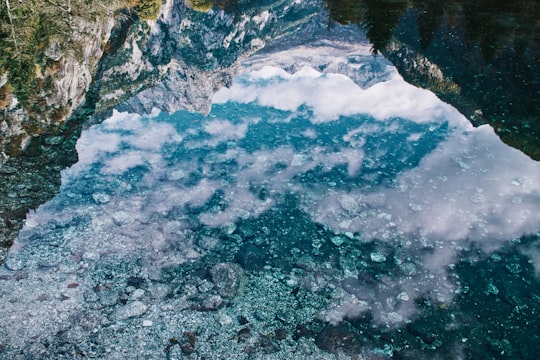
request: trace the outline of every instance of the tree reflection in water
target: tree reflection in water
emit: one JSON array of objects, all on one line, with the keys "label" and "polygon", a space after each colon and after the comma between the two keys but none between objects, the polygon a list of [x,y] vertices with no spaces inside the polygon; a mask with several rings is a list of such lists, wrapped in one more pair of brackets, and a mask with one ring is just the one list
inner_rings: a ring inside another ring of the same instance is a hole
[{"label": "tree reflection in water", "polygon": [[502,1],[466,1],[462,0],[441,2],[430,0],[355,0],[328,0],[331,17],[339,23],[358,23],[365,31],[373,46],[373,53],[381,52],[393,62],[407,81],[431,90],[444,100],[454,105],[476,125],[490,123],[504,142],[521,150],[534,159],[540,159],[540,148],[537,140],[540,135],[540,126],[538,116],[540,112],[540,77],[539,24],[540,8],[537,2],[529,0],[512,2]]}]

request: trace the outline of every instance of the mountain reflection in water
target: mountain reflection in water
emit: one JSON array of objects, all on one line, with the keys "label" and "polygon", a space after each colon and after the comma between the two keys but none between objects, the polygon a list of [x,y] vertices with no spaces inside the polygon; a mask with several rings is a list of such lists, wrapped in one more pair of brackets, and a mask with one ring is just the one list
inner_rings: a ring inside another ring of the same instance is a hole
[{"label": "mountain reflection in water", "polygon": [[[533,358],[540,353],[537,330],[539,251],[540,164],[501,142],[489,126],[473,127],[456,109],[440,101],[433,93],[407,84],[384,58],[371,56],[368,42],[352,44],[324,39],[255,56],[245,60],[231,87],[216,92],[209,116],[180,111],[170,115],[156,111],[146,116],[116,110],[109,119],[84,131],[77,145],[80,161],[62,173],[61,193],[30,215],[0,274],[0,315],[13,321],[0,326],[2,349],[8,356],[19,354],[27,357],[81,354],[110,358],[171,358],[192,355],[208,358],[322,359],[349,358],[437,358],[495,358],[503,352],[515,358]],[[323,69],[342,68],[352,75],[319,72]]]},{"label": "mountain reflection in water", "polygon": [[[327,25],[329,13],[333,21],[361,24],[374,47],[393,62],[407,81],[430,90],[454,106],[476,125],[490,123],[502,140],[534,159],[539,159],[540,67],[538,44],[538,4],[534,1],[494,2],[478,1],[328,1],[328,10],[318,1],[293,2],[267,1],[262,9],[259,2],[248,1],[204,0],[163,3],[161,17],[147,24],[141,6],[133,12],[120,11],[117,15],[120,20],[113,31],[108,45],[101,44],[92,33],[113,25],[107,14],[123,4],[146,3],[153,14],[157,1],[114,2],[109,8],[85,3],[66,23],[65,12],[59,1],[53,6],[36,6],[41,0],[10,3],[15,16],[9,24],[5,2],[0,3],[0,17],[6,20],[0,30],[0,71],[10,71],[0,77],[0,116],[0,149],[3,153],[0,186],[0,260],[20,229],[27,211],[38,206],[55,194],[61,169],[72,164],[75,158],[73,145],[84,122],[95,112],[105,112],[123,100],[133,100],[127,107],[151,111],[152,96],[141,95],[148,103],[130,97],[149,88],[174,89],[175,96],[155,96],[168,99],[159,105],[166,109],[207,109],[212,91],[230,81],[236,61],[252,50],[251,39],[256,46],[289,36],[301,39]],[[81,33],[69,29],[83,21],[90,22]],[[81,57],[79,52],[82,48],[88,56]],[[107,50],[101,58],[101,45]],[[84,93],[87,84],[91,89]]]}]

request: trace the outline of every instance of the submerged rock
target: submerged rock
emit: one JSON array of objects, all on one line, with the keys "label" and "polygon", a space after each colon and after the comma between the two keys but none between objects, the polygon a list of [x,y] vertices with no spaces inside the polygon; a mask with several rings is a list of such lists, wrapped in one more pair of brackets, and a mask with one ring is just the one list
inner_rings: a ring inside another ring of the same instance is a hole
[{"label": "submerged rock", "polygon": [[378,263],[382,263],[386,261],[387,260],[386,256],[381,253],[377,252],[374,252],[370,254],[370,258],[372,262]]},{"label": "submerged rock", "polygon": [[242,285],[244,276],[242,268],[235,264],[231,263],[221,263],[216,265],[210,270],[210,274],[213,282],[217,289],[219,294],[223,297],[228,298],[232,298],[236,296],[240,290]]},{"label": "submerged rock", "polygon": [[235,260],[246,270],[259,270],[263,268],[266,263],[266,254],[260,247],[250,244],[244,244],[238,251],[235,256]]},{"label": "submerged rock", "polygon": [[118,308],[114,316],[116,320],[120,321],[125,320],[129,318],[139,317],[146,313],[148,306],[143,303],[144,302],[138,301],[134,301],[128,303],[125,305]]},{"label": "submerged rock", "polygon": [[316,335],[315,340],[316,345],[322,350],[328,352],[336,354],[342,352],[349,355],[356,354],[361,351],[362,341],[358,334],[356,334],[348,323],[343,323],[336,326],[332,325],[329,325],[324,328]]}]

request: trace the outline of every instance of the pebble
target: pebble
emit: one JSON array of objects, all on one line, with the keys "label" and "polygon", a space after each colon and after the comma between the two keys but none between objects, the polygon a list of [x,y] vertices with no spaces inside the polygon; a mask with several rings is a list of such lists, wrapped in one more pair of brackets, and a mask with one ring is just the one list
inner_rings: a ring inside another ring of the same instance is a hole
[{"label": "pebble", "polygon": [[412,276],[417,274],[417,272],[418,272],[415,264],[411,262],[405,262],[399,266],[400,272],[407,276]]},{"label": "pebble", "polygon": [[317,250],[321,248],[324,242],[322,239],[317,238],[312,241],[312,247]]},{"label": "pebble", "polygon": [[393,324],[399,323],[403,321],[403,317],[399,314],[395,312],[389,312],[387,316],[388,321]]},{"label": "pebble", "polygon": [[294,167],[303,165],[304,164],[307,162],[307,158],[305,155],[301,154],[295,154],[293,157],[293,158],[290,165]]},{"label": "pebble", "polygon": [[233,321],[231,317],[225,314],[219,314],[218,321],[220,325],[225,326],[229,325],[233,323]]},{"label": "pebble", "polygon": [[105,204],[109,202],[110,202],[110,197],[108,194],[102,193],[96,193],[92,195],[92,197],[95,203],[100,204]]},{"label": "pebble", "polygon": [[379,263],[385,262],[388,259],[384,255],[378,252],[374,252],[370,254],[370,258],[372,262]]},{"label": "pebble", "polygon": [[497,254],[493,254],[491,257],[492,260],[498,262],[502,260],[502,257],[501,256]]},{"label": "pebble", "polygon": [[1,167],[0,168],[0,173],[8,175],[13,174],[17,172],[17,169],[13,167],[7,166],[3,166]]},{"label": "pebble", "polygon": [[338,200],[342,208],[347,211],[353,213],[359,211],[360,207],[358,199],[352,196],[348,195],[342,195]]},{"label": "pebble", "polygon": [[497,295],[499,294],[499,290],[494,284],[490,283],[490,285],[489,283],[486,290],[486,294],[490,295]]},{"label": "pebble", "polygon": [[267,255],[260,247],[250,244],[246,244],[241,247],[235,255],[235,259],[237,263],[241,265],[244,269],[249,270],[259,270],[266,265]]},{"label": "pebble", "polygon": [[10,270],[14,271],[18,271],[24,269],[25,265],[24,261],[18,257],[16,256],[12,256],[7,258],[4,264],[5,267]]},{"label": "pebble", "polygon": [[111,217],[115,224],[119,226],[130,224],[134,222],[135,220],[131,212],[125,211],[117,211],[113,213],[112,213]]},{"label": "pebble", "polygon": [[407,301],[411,298],[409,296],[406,292],[402,292],[397,295],[397,299],[403,301]]},{"label": "pebble", "polygon": [[295,288],[294,287],[298,286],[298,281],[296,279],[290,278],[285,281],[286,286],[287,286],[291,288]]},{"label": "pebble", "polygon": [[82,254],[82,259],[86,261],[95,261],[100,259],[100,254],[93,252],[86,252]]},{"label": "pebble", "polygon": [[145,293],[145,291],[141,289],[137,289],[133,291],[130,296],[130,299],[135,300],[139,299],[143,297]]},{"label": "pebble", "polygon": [[222,231],[226,234],[229,235],[230,235],[234,233],[237,227],[236,224],[232,223],[226,223],[221,226]]},{"label": "pebble", "polygon": [[206,236],[202,236],[198,241],[198,245],[202,248],[206,250],[210,250],[213,249],[217,246],[219,242],[217,238]]},{"label": "pebble", "polygon": [[197,289],[202,293],[206,293],[210,291],[214,288],[214,285],[210,282],[206,280],[203,280],[201,284],[198,285]]},{"label": "pebble", "polygon": [[235,296],[239,291],[241,287],[243,279],[243,270],[237,265],[233,263],[219,263],[213,267],[210,271],[211,278],[218,291],[220,295],[226,298],[231,298]]},{"label": "pebble", "polygon": [[422,211],[422,206],[418,204],[416,204],[410,203],[409,206],[410,209],[416,212],[418,212]]},{"label": "pebble", "polygon": [[143,315],[147,311],[148,307],[143,303],[139,301],[136,301],[129,303],[124,306],[117,309],[115,316],[117,320],[124,320],[130,318],[139,317]]},{"label": "pebble", "polygon": [[217,295],[214,295],[207,298],[204,298],[201,303],[201,307],[199,307],[203,310],[210,311],[214,311],[220,309],[223,304],[223,300],[221,296]]},{"label": "pebble", "polygon": [[153,322],[150,320],[145,320],[142,322],[142,326],[145,327],[149,327],[153,326]]}]

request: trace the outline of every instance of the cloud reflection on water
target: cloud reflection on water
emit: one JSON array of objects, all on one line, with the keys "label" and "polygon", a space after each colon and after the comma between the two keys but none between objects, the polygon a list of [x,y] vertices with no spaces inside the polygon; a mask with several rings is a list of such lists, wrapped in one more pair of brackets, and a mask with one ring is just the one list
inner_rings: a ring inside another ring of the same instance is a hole
[{"label": "cloud reflection on water", "polygon": [[[278,68],[267,67],[238,77],[234,85],[217,93],[213,110],[207,117],[180,112],[170,115],[155,113],[148,117],[115,112],[111,118],[85,132],[77,145],[81,161],[63,173],[62,194],[29,216],[26,229],[21,232],[21,243],[27,243],[34,233],[48,233],[48,223],[76,223],[68,248],[95,258],[113,253],[123,256],[143,256],[152,267],[181,262],[203,256],[204,250],[197,247],[193,230],[200,226],[217,227],[258,216],[275,207],[287,193],[297,196],[300,208],[316,222],[339,234],[354,233],[358,241],[383,243],[396,250],[392,260],[398,265],[413,266],[418,270],[395,278],[382,278],[384,286],[358,285],[364,295],[336,294],[336,302],[327,310],[326,319],[333,322],[371,308],[377,321],[399,323],[414,313],[413,299],[428,295],[441,302],[450,302],[457,288],[456,282],[447,271],[461,250],[474,246],[490,252],[511,240],[540,230],[540,166],[519,152],[503,144],[488,126],[474,128],[454,109],[438,100],[433,94],[407,84],[396,74],[373,86],[362,89],[344,75],[320,73],[309,67],[291,75]],[[533,249],[528,251],[537,263],[538,257]]]}]

